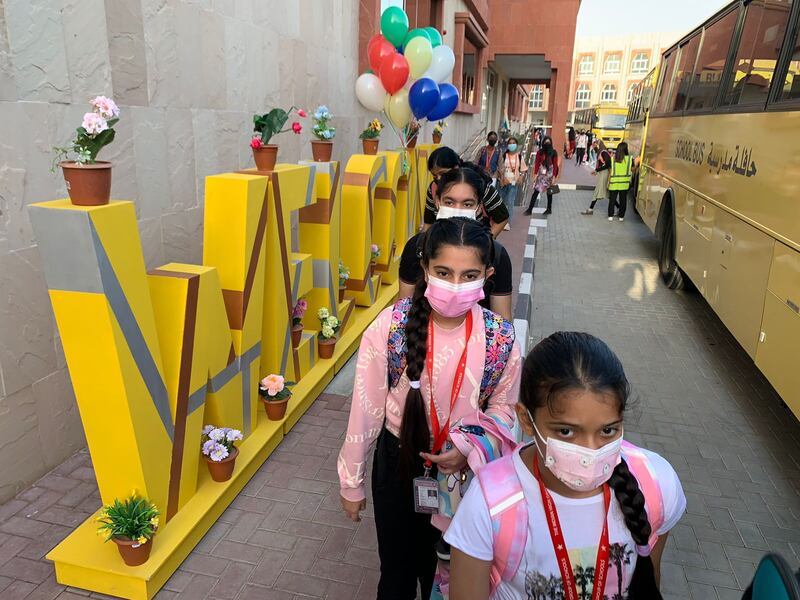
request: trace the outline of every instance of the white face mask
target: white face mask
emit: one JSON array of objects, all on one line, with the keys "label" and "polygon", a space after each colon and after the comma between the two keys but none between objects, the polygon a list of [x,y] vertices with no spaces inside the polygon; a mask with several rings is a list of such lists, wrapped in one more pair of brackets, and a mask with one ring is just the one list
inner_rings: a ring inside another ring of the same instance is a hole
[{"label": "white face mask", "polygon": [[437,214],[437,219],[441,219],[457,217],[463,217],[475,220],[477,218],[476,209],[465,209],[443,206],[439,206]]}]

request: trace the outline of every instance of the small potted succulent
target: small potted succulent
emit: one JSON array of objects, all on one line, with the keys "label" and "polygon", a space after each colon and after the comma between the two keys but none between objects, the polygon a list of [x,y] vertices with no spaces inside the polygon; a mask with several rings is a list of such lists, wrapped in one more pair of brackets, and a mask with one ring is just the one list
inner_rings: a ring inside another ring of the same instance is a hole
[{"label": "small potted succulent", "polygon": [[[77,134],[69,147],[53,147],[55,154],[52,171],[61,166],[72,205],[97,206],[110,203],[112,162],[95,160],[99,151],[114,140],[115,134],[113,127],[119,120],[119,109],[113,100],[104,96],[99,96],[91,100],[92,112],[85,113],[81,126],[76,130]],[[74,154],[74,161],[68,158]]]},{"label": "small potted succulent", "polygon": [[376,118],[371,121],[359,136],[362,142],[363,153],[367,155],[376,155],[379,147],[379,137],[384,125]]},{"label": "small potted succulent", "polygon": [[432,134],[432,139],[433,143],[437,144],[441,143],[442,138],[444,130],[447,126],[446,121],[444,120],[439,120],[433,129]]},{"label": "small potted succulent", "polygon": [[344,301],[345,297],[346,285],[347,280],[350,278],[350,270],[340,259],[338,268],[339,288],[339,292],[338,299],[340,303]]},{"label": "small potted succulent", "polygon": [[230,479],[234,470],[236,458],[239,452],[234,443],[243,439],[241,431],[228,428],[219,428],[208,424],[203,430],[201,450],[206,460],[212,479],[217,482],[224,482]]},{"label": "small potted succulent", "polygon": [[406,141],[405,145],[406,149],[411,149],[415,148],[417,141],[418,135],[420,128],[419,122],[413,119],[403,128],[404,138]]},{"label": "small potted succulent", "polygon": [[106,541],[114,541],[125,564],[129,566],[138,566],[144,564],[149,558],[152,547],[152,540],[159,525],[159,511],[152,502],[133,491],[127,499],[123,500],[115,499],[113,504],[104,506],[96,520],[98,527],[97,534]]},{"label": "small potted succulent", "polygon": [[283,376],[271,374],[261,380],[259,387],[259,393],[264,404],[268,419],[274,421],[279,421],[284,418],[286,412],[288,401],[292,395],[290,387],[295,385],[295,382],[286,382]]},{"label": "small potted succulent", "polygon": [[290,114],[294,111],[301,119],[307,116],[305,111],[293,106],[288,111],[278,108],[273,109],[268,113],[261,115],[256,114],[253,118],[254,126],[254,135],[249,143],[253,153],[255,162],[258,170],[263,171],[273,171],[277,160],[278,145],[270,144],[272,136],[292,130],[297,136],[302,132],[302,126],[298,121],[294,121],[290,127],[284,128]]},{"label": "small potted succulent", "polygon": [[373,277],[377,264],[377,260],[381,254],[380,247],[375,244],[371,244],[371,253],[369,267],[369,277]]},{"label": "small potted succulent", "polygon": [[306,298],[300,298],[294,307],[292,315],[292,333],[291,335],[293,348],[298,348],[302,339],[302,333],[304,329],[302,322],[304,315],[308,308],[308,304]]},{"label": "small potted succulent", "polygon": [[335,128],[329,125],[329,121],[333,118],[327,106],[321,104],[315,111],[313,115],[314,123],[312,131],[317,139],[311,142],[313,159],[317,162],[329,162],[332,156],[333,140],[335,136]]},{"label": "small potted succulent", "polygon": [[321,329],[318,335],[319,357],[325,359],[331,359],[335,350],[335,345],[337,341],[337,334],[341,324],[337,317],[330,314],[327,308],[321,308],[318,312],[318,316],[321,325]]}]

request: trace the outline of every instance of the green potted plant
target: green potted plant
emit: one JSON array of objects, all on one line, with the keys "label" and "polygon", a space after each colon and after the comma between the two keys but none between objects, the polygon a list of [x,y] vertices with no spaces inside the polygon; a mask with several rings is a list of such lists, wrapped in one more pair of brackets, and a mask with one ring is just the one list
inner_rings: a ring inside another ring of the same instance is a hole
[{"label": "green potted plant", "polygon": [[371,252],[368,275],[371,277],[373,276],[377,265],[377,259],[381,256],[381,251],[379,246],[375,244],[371,244]]},{"label": "green potted plant", "polygon": [[335,136],[335,128],[329,125],[329,121],[333,118],[327,106],[321,104],[315,111],[313,115],[314,124],[312,130],[313,133],[317,139],[311,142],[313,159],[318,162],[329,162],[332,156],[333,140]]},{"label": "green potted plant", "polygon": [[241,431],[228,428],[219,428],[208,424],[203,430],[201,450],[206,460],[212,479],[217,482],[229,481],[235,468],[235,461],[239,452],[234,443],[243,439]]},{"label": "green potted plant", "polygon": [[115,499],[113,504],[104,506],[96,520],[98,524],[98,533],[106,542],[114,540],[125,564],[129,566],[138,566],[144,564],[149,558],[152,547],[152,540],[159,525],[159,511],[152,502],[133,491],[127,499],[123,500]]},{"label": "green potted plant", "polygon": [[283,128],[292,112],[296,112],[299,118],[303,118],[307,116],[305,111],[292,106],[288,111],[278,108],[273,109],[268,113],[261,115],[256,114],[253,118],[255,135],[251,139],[250,143],[257,169],[261,171],[273,171],[277,160],[278,145],[270,144],[272,136],[292,130],[297,136],[302,132],[302,126],[298,121],[294,121],[289,128]]},{"label": "green potted plant", "polygon": [[[52,170],[61,167],[70,199],[73,205],[88,206],[98,206],[110,203],[112,162],[96,160],[99,151],[114,140],[115,134],[113,127],[119,120],[119,109],[113,100],[104,96],[99,96],[91,100],[92,112],[85,113],[82,124],[76,131],[77,135],[68,147],[53,147],[55,153]],[[74,153],[74,160],[69,159]]]},{"label": "green potted plant", "polygon": [[407,149],[411,149],[415,148],[417,141],[418,135],[420,128],[419,122],[413,118],[403,129],[404,137],[406,141],[405,148]]},{"label": "green potted plant", "polygon": [[350,270],[340,259],[338,268],[339,292],[338,299],[339,303],[343,302],[345,298],[346,284],[347,281],[350,277]]},{"label": "green potted plant", "polygon": [[304,329],[302,322],[304,315],[308,308],[308,304],[305,298],[300,298],[294,307],[292,315],[292,332],[291,336],[293,348],[298,348],[300,343],[302,340],[302,333]]},{"label": "green potted plant", "polygon": [[371,121],[359,136],[362,142],[363,153],[367,155],[376,155],[379,147],[379,138],[383,125],[377,118]]},{"label": "green potted plant", "polygon": [[329,359],[333,357],[337,340],[337,334],[340,328],[341,324],[337,317],[330,314],[328,308],[321,308],[318,312],[318,316],[321,325],[321,329],[318,335],[319,357],[325,359]]},{"label": "green potted plant", "polygon": [[432,136],[432,140],[434,144],[440,144],[443,136],[443,132],[447,125],[445,120],[439,120],[433,129]]},{"label": "green potted plant", "polygon": [[271,374],[260,381],[259,388],[259,395],[261,396],[269,420],[278,421],[284,418],[286,412],[288,401],[292,395],[290,387],[295,385],[295,382],[286,382],[281,375]]}]

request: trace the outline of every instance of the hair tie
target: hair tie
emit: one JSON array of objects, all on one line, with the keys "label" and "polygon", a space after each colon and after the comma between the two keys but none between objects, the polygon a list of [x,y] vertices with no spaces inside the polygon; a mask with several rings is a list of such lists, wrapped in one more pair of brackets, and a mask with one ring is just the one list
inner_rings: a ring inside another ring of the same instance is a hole
[{"label": "hair tie", "polygon": [[414,389],[419,390],[421,386],[420,385],[420,381],[418,380],[409,380],[409,384],[412,389]]}]

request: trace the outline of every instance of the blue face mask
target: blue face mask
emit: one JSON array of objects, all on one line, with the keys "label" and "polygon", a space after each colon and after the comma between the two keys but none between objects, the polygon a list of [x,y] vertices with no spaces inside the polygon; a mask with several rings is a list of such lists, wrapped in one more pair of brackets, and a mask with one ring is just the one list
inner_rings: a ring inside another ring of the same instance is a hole
[{"label": "blue face mask", "polygon": [[515,152],[517,149],[517,144],[513,144],[513,143],[508,145],[508,151],[513,152]]}]

